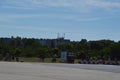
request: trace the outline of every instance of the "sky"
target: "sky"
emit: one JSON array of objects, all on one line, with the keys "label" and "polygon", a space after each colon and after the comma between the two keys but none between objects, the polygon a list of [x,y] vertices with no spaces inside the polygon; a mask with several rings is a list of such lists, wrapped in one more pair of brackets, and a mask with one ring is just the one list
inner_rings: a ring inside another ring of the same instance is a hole
[{"label": "sky", "polygon": [[120,39],[120,0],[0,0],[0,37],[9,37],[13,36],[16,37],[16,36],[32,38],[43,38],[47,39],[48,38],[52,39],[53,38],[57,38],[59,34],[60,37],[65,36],[66,39],[68,39],[76,41],[80,41],[81,39],[94,40],[108,39],[116,41],[119,41]]}]

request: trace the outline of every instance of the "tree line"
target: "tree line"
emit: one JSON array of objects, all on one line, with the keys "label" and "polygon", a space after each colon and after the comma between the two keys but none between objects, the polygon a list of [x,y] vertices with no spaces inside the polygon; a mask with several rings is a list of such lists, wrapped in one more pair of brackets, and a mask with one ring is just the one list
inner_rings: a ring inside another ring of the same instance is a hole
[{"label": "tree line", "polygon": [[52,57],[52,55],[56,54],[59,58],[60,56],[61,51],[65,51],[74,53],[76,56],[76,58],[80,58],[80,57],[84,58],[89,57],[108,58],[120,60],[120,41],[116,42],[112,40],[104,40],[106,39],[102,40],[92,41],[88,41],[85,39],[81,39],[81,41],[71,41],[70,43],[58,45],[57,48],[53,47],[54,46],[42,45],[37,41],[39,39],[31,38],[26,38],[17,37],[13,37],[9,38],[0,38],[0,57],[4,57],[7,52],[8,52],[12,55],[23,57],[40,57],[38,56],[42,54],[46,57]]}]

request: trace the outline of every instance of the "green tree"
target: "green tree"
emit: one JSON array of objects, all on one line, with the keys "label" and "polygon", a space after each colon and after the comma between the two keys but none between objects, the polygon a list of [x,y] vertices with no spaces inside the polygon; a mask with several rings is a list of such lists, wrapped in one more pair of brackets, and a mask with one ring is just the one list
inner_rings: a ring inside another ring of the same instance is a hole
[{"label": "green tree", "polygon": [[111,50],[110,55],[112,59],[116,58],[120,60],[120,43],[114,43],[116,44],[112,44],[110,47],[110,52]]}]

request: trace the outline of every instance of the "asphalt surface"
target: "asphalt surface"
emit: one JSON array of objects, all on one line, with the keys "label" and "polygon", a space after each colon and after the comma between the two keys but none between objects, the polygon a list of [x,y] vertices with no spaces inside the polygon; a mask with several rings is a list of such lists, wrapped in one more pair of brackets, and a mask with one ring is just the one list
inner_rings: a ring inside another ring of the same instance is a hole
[{"label": "asphalt surface", "polygon": [[97,64],[58,64],[60,63],[52,64],[48,64],[44,63],[43,65],[53,66],[62,67],[71,68],[82,69],[91,70],[102,71],[107,72],[120,73],[120,65],[103,65],[99,64],[101,65]]},{"label": "asphalt surface", "polygon": [[66,64],[50,63],[25,63],[17,62],[19,63],[15,62],[0,62],[0,80],[120,80],[120,66],[110,65],[94,65],[78,64]]}]

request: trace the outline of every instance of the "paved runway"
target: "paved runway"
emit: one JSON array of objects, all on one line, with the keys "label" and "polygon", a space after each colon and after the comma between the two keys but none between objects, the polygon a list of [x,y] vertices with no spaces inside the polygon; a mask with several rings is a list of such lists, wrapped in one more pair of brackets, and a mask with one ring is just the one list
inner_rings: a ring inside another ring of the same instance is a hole
[{"label": "paved runway", "polygon": [[18,62],[20,63],[14,62],[0,62],[0,80],[120,80],[120,66],[106,65],[93,65],[77,64],[66,64],[50,63],[24,63]]}]

